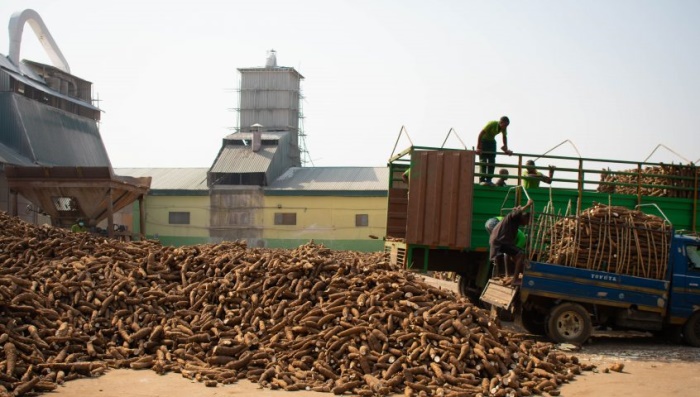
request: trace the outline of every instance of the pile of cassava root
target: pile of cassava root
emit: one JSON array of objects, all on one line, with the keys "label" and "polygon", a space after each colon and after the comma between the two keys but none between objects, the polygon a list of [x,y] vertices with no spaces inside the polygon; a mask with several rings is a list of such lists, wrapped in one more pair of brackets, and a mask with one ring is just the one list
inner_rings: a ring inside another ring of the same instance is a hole
[{"label": "pile of cassava root", "polygon": [[594,206],[584,210],[577,216],[558,219],[550,216],[540,216],[536,236],[542,238],[533,245],[544,248],[538,252],[533,250],[532,259],[567,266],[647,278],[664,279],[666,275],[672,227],[660,217],[619,206],[610,206],[594,202]]},{"label": "pile of cassava root", "polygon": [[631,169],[613,172],[605,169],[601,174],[601,181],[597,189],[600,192],[637,195],[657,197],[670,197],[695,198],[695,193],[698,169],[695,165],[669,164],[663,164],[659,166],[648,166],[643,169]]},{"label": "pile of cassava root", "polygon": [[462,396],[525,396],[535,394],[558,395],[558,386],[591,367],[557,351],[548,343],[536,342],[500,329],[487,313],[449,291],[430,286],[411,273],[390,267],[382,254],[335,251],[310,243],[293,250],[250,249],[240,242],[173,248],[152,241],[123,242],[46,226],[36,227],[0,212],[0,395],[24,395],[51,391],[70,379],[99,376],[110,368],[150,369],[159,373],[176,372],[211,387],[247,379],[273,389],[307,390],[367,396],[392,394]]}]

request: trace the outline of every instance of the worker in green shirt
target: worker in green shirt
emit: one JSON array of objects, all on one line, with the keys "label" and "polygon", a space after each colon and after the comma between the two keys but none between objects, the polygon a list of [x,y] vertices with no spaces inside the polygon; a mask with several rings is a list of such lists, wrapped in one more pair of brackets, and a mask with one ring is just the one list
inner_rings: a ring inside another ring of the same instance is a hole
[{"label": "worker in green shirt", "polygon": [[71,226],[71,231],[77,233],[83,233],[87,232],[87,228],[85,224],[84,220],[80,219],[79,218],[75,224]]},{"label": "worker in green shirt", "polygon": [[551,185],[555,167],[551,165],[548,167],[549,171],[549,175],[547,176],[544,175],[536,169],[535,162],[532,160],[528,160],[524,171],[522,175],[522,186],[526,189],[534,188],[538,188],[541,181]]},{"label": "worker in green shirt", "polygon": [[512,151],[508,149],[507,138],[507,128],[509,124],[509,118],[504,116],[498,121],[491,121],[483,128],[478,137],[476,152],[479,156],[481,174],[488,174],[480,176],[480,183],[483,185],[493,186],[491,175],[494,173],[497,148],[496,137],[500,133],[502,136],[503,145],[501,148],[505,154],[511,155]]}]

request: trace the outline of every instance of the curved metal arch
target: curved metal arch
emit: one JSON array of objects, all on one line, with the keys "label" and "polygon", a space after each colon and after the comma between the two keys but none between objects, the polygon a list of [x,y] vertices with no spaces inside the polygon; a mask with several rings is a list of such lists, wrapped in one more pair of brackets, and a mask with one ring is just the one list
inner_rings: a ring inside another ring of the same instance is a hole
[{"label": "curved metal arch", "polygon": [[70,69],[67,62],[40,16],[37,12],[31,9],[26,9],[23,11],[14,13],[10,19],[8,28],[9,32],[10,44],[9,59],[15,66],[19,67],[19,59],[23,29],[26,22],[29,24],[51,60],[54,66],[70,74]]}]

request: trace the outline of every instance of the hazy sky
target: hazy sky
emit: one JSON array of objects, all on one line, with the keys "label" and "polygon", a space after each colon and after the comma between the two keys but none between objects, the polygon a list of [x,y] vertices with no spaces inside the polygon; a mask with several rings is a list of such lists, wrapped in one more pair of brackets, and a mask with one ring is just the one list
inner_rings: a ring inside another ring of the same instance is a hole
[{"label": "hazy sky", "polygon": [[[307,148],[314,166],[385,166],[403,125],[416,146],[440,146],[451,127],[470,149],[484,124],[503,115],[510,116],[509,147],[519,153],[544,153],[567,139],[574,143],[561,146],[551,154],[576,156],[575,146],[583,157],[644,161],[660,143],[673,150],[659,148],[649,161],[700,161],[695,117],[700,109],[700,0],[597,0],[429,1],[395,0],[344,1],[338,0],[156,1],[1,0],[0,5],[0,54],[10,54],[7,27],[11,14],[31,7],[40,14],[75,75],[91,82],[103,110],[101,133],[114,167],[211,167],[224,138],[238,122],[234,110],[238,102],[239,68],[264,66],[267,50],[276,49],[278,65],[296,68],[302,75],[304,126]],[[25,25],[20,58],[51,64],[29,25]],[[402,136],[397,151],[409,146],[408,140]],[[460,141],[452,137],[446,146],[461,147]]]}]

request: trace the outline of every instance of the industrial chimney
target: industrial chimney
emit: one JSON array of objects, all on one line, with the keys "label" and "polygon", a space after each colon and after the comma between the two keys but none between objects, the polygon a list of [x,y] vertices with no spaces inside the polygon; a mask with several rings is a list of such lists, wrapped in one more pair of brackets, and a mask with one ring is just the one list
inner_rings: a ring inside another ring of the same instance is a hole
[{"label": "industrial chimney", "polygon": [[276,53],[274,49],[273,49],[268,52],[268,54],[265,66],[267,68],[276,68],[277,66],[276,57]]}]

